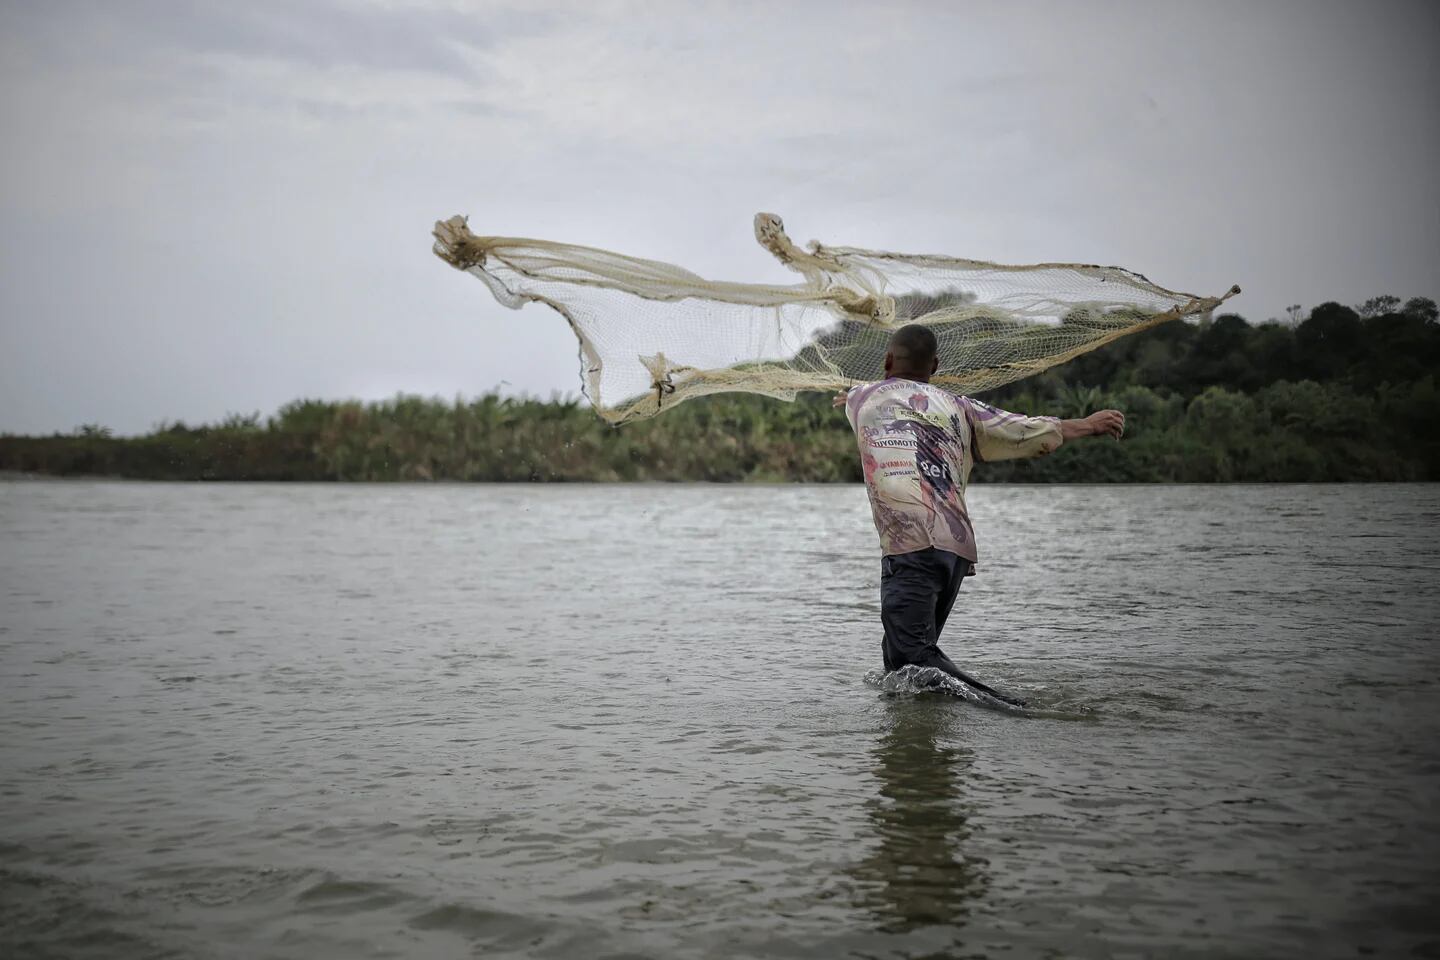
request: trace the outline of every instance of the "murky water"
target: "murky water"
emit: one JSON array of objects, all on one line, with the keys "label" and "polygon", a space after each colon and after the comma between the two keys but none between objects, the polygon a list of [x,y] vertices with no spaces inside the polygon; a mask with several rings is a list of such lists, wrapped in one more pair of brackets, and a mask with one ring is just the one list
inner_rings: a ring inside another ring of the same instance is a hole
[{"label": "murky water", "polygon": [[1438,487],[979,487],[971,493],[982,552],[980,576],[966,583],[944,647],[962,667],[1030,699],[1037,709],[1022,716],[949,697],[886,692],[863,681],[878,664],[878,560],[860,487],[219,486],[82,483],[0,483],[0,955],[31,957],[1219,957],[1440,954],[1440,685]]}]

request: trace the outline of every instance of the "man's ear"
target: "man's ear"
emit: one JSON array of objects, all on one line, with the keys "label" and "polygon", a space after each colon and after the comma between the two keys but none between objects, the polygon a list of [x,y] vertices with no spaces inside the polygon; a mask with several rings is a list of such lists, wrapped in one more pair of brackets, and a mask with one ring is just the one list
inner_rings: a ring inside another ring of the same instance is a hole
[{"label": "man's ear", "polygon": [[932,376],[938,369],[938,354],[932,361],[931,370],[930,372]]},{"label": "man's ear", "polygon": [[887,351],[884,358],[883,369],[887,376],[891,374],[894,363],[894,357],[893,352]]}]

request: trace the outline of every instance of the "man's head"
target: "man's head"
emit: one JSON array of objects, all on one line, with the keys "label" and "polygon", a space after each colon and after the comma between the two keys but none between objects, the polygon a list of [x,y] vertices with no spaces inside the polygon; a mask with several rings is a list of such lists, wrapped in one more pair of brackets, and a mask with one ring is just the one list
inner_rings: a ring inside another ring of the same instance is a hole
[{"label": "man's head", "polygon": [[884,369],[886,376],[928,382],[931,376],[938,368],[938,343],[935,334],[927,327],[917,324],[909,324],[898,329],[890,338],[884,360]]}]

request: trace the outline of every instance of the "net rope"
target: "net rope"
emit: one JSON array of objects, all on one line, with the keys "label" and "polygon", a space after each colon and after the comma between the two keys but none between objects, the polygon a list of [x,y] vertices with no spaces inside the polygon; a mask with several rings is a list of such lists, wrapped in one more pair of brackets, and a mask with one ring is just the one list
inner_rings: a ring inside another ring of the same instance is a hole
[{"label": "net rope", "polygon": [[1015,266],[936,255],[908,255],[812,243],[802,250],[786,235],[781,218],[761,212],[754,220],[758,242],[803,278],[797,285],[774,285],[708,281],[678,266],[587,247],[532,239],[475,236],[462,216],[435,223],[433,251],[448,263],[483,280],[499,302],[514,309],[538,301],[562,314],[579,340],[583,391],[601,417],[613,424],[652,416],[685,400],[717,392],[741,391],[790,400],[800,391],[829,391],[881,378],[886,341],[896,327],[915,321],[933,329],[940,343],[939,369],[931,382],[957,393],[972,394],[1029,376],[1122,337],[1172,320],[1205,316],[1240,289],[1210,298],[1167,290],[1124,268],[1065,263]]}]

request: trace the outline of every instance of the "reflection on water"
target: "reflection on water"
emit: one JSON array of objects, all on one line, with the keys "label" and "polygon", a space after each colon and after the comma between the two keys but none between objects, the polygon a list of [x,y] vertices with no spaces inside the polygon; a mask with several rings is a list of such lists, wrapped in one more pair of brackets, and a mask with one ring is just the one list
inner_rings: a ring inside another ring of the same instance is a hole
[{"label": "reflection on water", "polygon": [[878,784],[877,796],[867,804],[867,815],[877,843],[869,856],[855,866],[853,876],[860,882],[862,903],[874,916],[881,931],[899,932],[934,924],[962,925],[970,904],[984,893],[988,883],[985,861],[967,851],[971,829],[963,785],[974,756],[968,748],[954,745],[955,701],[940,694],[898,698],[886,704],[887,727],[874,748],[870,769]]}]

